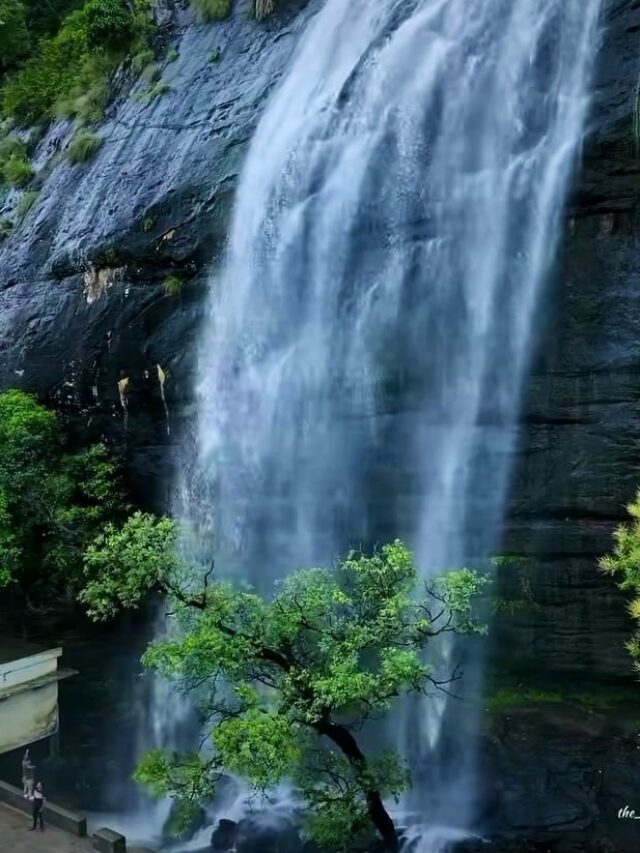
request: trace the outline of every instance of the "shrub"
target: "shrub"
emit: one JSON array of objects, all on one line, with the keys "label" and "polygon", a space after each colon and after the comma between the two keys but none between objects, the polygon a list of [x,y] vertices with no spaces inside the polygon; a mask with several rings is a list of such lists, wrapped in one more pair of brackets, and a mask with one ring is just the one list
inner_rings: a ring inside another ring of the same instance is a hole
[{"label": "shrub", "polygon": [[207,22],[226,19],[230,14],[232,6],[232,0],[191,0],[191,4],[195,9],[200,19]]},{"label": "shrub", "polygon": [[68,94],[76,83],[87,57],[86,23],[82,10],[69,15],[60,31],[54,38],[43,41],[39,54],[30,59],[20,71],[13,75],[4,87],[3,107],[5,112],[25,126],[50,117],[53,106],[58,98]]},{"label": "shrub", "polygon": [[160,67],[155,63],[151,63],[146,66],[142,72],[142,77],[147,83],[152,84],[156,83],[160,79],[162,75],[162,71]]},{"label": "shrub", "polygon": [[175,297],[179,296],[182,290],[183,283],[181,279],[173,274],[164,279],[163,286],[165,294],[170,297]]},{"label": "shrub", "polygon": [[21,223],[25,219],[35,203],[39,195],[39,190],[31,190],[24,193],[16,205],[16,216]]},{"label": "shrub", "polygon": [[122,0],[91,0],[84,8],[87,28],[87,43],[89,48],[98,49],[104,48],[120,50],[126,48],[134,36],[134,20],[131,13]]},{"label": "shrub", "polygon": [[25,185],[29,182],[33,175],[33,169],[26,155],[22,154],[12,153],[4,163],[2,169],[2,174],[5,182],[13,186],[20,187]]},{"label": "shrub", "polygon": [[143,72],[146,67],[154,61],[154,52],[149,48],[145,48],[134,55],[131,61],[131,65],[134,73],[139,74]]},{"label": "shrub", "polygon": [[57,416],[28,395],[18,390],[0,392],[0,584],[16,583],[20,593],[31,597],[38,589],[41,600],[50,600],[58,596],[73,596],[74,586],[82,581],[82,553],[108,521],[125,519],[129,510],[116,468],[103,445],[95,445],[74,453],[68,453]]},{"label": "shrub", "polygon": [[26,157],[26,146],[18,137],[12,134],[10,134],[0,139],[0,168],[12,156]]},{"label": "shrub", "polygon": [[73,164],[78,164],[87,162],[99,149],[103,142],[102,138],[98,135],[85,129],[81,129],[75,133],[68,150],[68,159]]},{"label": "shrub", "polygon": [[0,70],[5,70],[14,66],[16,62],[27,55],[30,45],[30,38],[25,19],[25,8],[19,0],[0,0]]},{"label": "shrub", "polygon": [[179,56],[179,52],[176,47],[171,47],[167,52],[166,57],[166,61],[169,63],[173,62],[177,60]]},{"label": "shrub", "polygon": [[148,57],[146,41],[152,25],[146,0],[105,0],[88,0],[85,6],[66,16],[56,35],[40,40],[37,52],[5,83],[2,99],[2,111],[25,126],[52,118],[56,110],[66,116],[80,116],[88,121],[100,118],[109,99],[109,80],[122,58],[123,51],[130,49]]},{"label": "shrub", "polygon": [[163,81],[160,81],[148,91],[147,96],[148,100],[153,100],[169,92],[171,88],[169,84]]}]

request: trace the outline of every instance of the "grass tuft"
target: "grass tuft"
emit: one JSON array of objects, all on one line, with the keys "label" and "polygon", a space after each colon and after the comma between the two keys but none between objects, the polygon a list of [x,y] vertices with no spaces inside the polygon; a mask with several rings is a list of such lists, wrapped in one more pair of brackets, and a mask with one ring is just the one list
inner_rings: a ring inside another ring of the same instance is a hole
[{"label": "grass tuft", "polygon": [[178,277],[174,275],[167,276],[163,283],[164,293],[169,297],[176,297],[180,295],[183,285],[183,281]]},{"label": "grass tuft", "polygon": [[487,700],[487,706],[491,711],[500,710],[506,708],[536,704],[542,704],[555,703],[563,701],[563,697],[559,692],[539,690],[533,688],[518,687],[514,688],[506,688],[499,690]]},{"label": "grass tuft", "polygon": [[155,56],[153,51],[149,48],[145,48],[133,56],[131,62],[131,66],[135,74],[141,74],[147,66],[154,62]]},{"label": "grass tuft", "polygon": [[19,200],[16,206],[16,215],[19,222],[23,221],[31,210],[35,203],[39,195],[39,190],[31,190],[25,192]]},{"label": "grass tuft", "polygon": [[91,159],[99,149],[103,143],[103,139],[98,135],[86,129],[81,129],[76,132],[69,146],[68,153],[68,159],[73,165],[84,163]]},{"label": "grass tuft", "polygon": [[28,159],[25,154],[13,153],[4,161],[2,168],[2,175],[5,182],[10,185],[16,187],[23,187],[30,181],[34,174],[33,169]]},{"label": "grass tuft", "polygon": [[158,81],[146,94],[146,96],[149,101],[155,100],[155,99],[160,97],[169,92],[171,88],[169,84],[163,81]]},{"label": "grass tuft", "polygon": [[206,22],[210,22],[218,20],[223,20],[229,17],[232,7],[232,0],[190,0],[191,4],[195,9],[200,19]]}]

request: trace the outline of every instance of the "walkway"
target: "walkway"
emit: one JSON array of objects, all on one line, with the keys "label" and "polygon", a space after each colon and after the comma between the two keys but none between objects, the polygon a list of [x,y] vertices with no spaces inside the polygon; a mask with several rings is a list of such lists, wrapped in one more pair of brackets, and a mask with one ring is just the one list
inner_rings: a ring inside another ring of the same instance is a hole
[{"label": "walkway", "polygon": [[88,838],[80,839],[53,827],[45,827],[44,834],[37,830],[33,832],[28,831],[31,821],[29,816],[4,805],[0,804],[0,829],[1,849],[17,853],[93,853],[92,844]]}]

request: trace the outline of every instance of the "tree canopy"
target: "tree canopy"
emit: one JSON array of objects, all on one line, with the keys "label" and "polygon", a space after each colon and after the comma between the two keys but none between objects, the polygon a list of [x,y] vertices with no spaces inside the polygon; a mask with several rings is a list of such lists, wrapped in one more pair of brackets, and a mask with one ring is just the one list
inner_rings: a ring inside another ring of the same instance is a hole
[{"label": "tree canopy", "polygon": [[95,619],[109,618],[121,607],[136,606],[152,586],[165,592],[179,624],[175,636],[149,646],[143,662],[199,700],[206,737],[201,750],[185,756],[156,751],[146,755],[138,769],[136,778],[158,796],[173,796],[186,815],[189,805],[210,799],[224,773],[241,775],[258,792],[266,792],[285,779],[292,782],[306,804],[306,829],[320,844],[336,849],[377,832],[389,850],[398,849],[398,834],[384,802],[398,798],[410,783],[409,770],[394,752],[365,753],[355,735],[367,720],[386,715],[397,696],[440,686],[439,677],[425,662],[422,651],[437,635],[447,631],[472,632],[483,631],[474,613],[474,598],[486,580],[469,569],[454,571],[420,591],[413,555],[399,540],[370,555],[352,553],[331,569],[300,570],[280,583],[270,599],[213,579],[213,572],[185,564],[173,547],[177,530],[171,521],[135,514],[121,530],[109,529],[88,549],[86,565],[90,580],[81,596]]},{"label": "tree canopy", "polygon": [[128,508],[115,464],[102,443],[76,452],[69,452],[64,445],[63,434],[56,414],[39,403],[34,397],[17,389],[0,393],[0,586],[16,583],[27,597],[44,590],[47,598],[74,592],[83,578],[83,553],[108,520],[125,519]]}]

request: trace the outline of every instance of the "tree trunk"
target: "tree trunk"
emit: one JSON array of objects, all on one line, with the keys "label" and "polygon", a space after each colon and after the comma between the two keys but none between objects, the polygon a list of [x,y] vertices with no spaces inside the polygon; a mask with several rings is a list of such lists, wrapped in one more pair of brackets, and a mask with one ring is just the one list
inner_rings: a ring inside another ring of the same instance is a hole
[{"label": "tree trunk", "polygon": [[[387,850],[391,853],[396,853],[399,849],[399,840],[395,826],[385,807],[379,791],[374,789],[367,789],[365,793],[369,816],[381,837]],[[352,734],[347,728],[325,721],[321,721],[314,726],[317,732],[331,739],[340,749],[351,764],[361,772],[366,770],[366,758]]]}]

